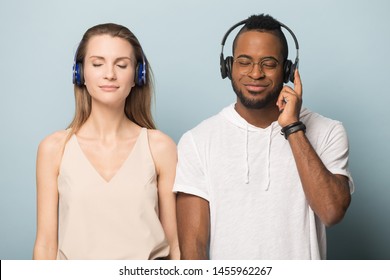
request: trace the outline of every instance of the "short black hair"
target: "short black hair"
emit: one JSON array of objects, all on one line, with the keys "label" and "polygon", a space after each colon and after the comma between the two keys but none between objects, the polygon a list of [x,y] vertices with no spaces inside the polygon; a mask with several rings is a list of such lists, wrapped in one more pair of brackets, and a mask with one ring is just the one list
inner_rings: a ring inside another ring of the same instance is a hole
[{"label": "short black hair", "polygon": [[286,62],[288,55],[288,46],[286,38],[284,34],[281,29],[281,25],[279,21],[272,17],[273,16],[262,14],[249,16],[244,25],[237,34],[233,42],[233,55],[235,49],[238,37],[243,33],[247,31],[251,31],[268,32],[275,34],[279,38],[282,45],[282,56]]}]

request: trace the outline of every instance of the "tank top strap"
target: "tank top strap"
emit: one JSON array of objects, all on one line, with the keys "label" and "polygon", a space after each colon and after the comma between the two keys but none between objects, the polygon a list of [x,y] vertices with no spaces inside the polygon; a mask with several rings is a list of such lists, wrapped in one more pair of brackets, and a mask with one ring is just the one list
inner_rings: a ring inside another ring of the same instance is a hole
[{"label": "tank top strap", "polygon": [[149,144],[148,133],[148,129],[144,127],[142,127],[141,130],[138,141],[141,143],[139,143],[142,148],[141,148],[143,151],[150,150]]}]

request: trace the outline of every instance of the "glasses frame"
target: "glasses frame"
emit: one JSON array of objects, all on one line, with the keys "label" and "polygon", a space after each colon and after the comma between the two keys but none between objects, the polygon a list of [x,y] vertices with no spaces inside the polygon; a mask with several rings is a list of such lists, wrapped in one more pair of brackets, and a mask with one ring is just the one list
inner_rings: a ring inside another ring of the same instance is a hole
[{"label": "glasses frame", "polygon": [[[278,67],[280,63],[276,58],[272,57],[265,57],[260,60],[260,61],[256,62],[252,59],[248,57],[240,57],[242,56],[235,58],[234,57],[233,62],[237,64],[239,72],[244,75],[246,75],[252,72],[253,72],[255,64],[256,65],[258,65],[260,71],[265,74],[270,74],[274,72]],[[265,62],[268,62],[266,61],[271,61],[276,63],[276,66],[267,68],[267,66],[265,66]],[[245,66],[239,62],[240,58],[241,60],[245,60],[250,63],[246,66]],[[247,69],[247,70],[244,69],[248,68]]]}]

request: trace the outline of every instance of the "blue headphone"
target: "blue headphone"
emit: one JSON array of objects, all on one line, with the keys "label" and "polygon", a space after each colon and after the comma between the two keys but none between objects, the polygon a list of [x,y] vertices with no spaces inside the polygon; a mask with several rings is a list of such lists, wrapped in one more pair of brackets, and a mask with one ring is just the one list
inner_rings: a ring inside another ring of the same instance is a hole
[{"label": "blue headphone", "polygon": [[[74,84],[78,86],[83,86],[85,81],[84,80],[82,62],[78,61],[77,60],[78,49],[77,48],[76,53],[74,58],[73,69],[73,75],[72,79],[73,83]],[[146,63],[144,55],[142,51],[142,62],[137,62],[137,63],[135,71],[135,84],[138,86],[142,86],[146,84]]]}]

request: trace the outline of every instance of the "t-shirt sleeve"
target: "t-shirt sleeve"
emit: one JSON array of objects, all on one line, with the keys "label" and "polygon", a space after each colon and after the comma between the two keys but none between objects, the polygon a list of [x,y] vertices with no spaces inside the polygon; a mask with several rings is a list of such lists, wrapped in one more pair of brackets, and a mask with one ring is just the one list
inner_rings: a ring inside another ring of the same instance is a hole
[{"label": "t-shirt sleeve", "polygon": [[332,128],[329,133],[325,140],[325,146],[320,155],[319,155],[327,169],[334,174],[338,174],[343,175],[349,178],[350,193],[354,193],[354,185],[353,180],[348,167],[349,151],[349,146],[347,134],[343,125],[338,121]]},{"label": "t-shirt sleeve", "polygon": [[204,167],[204,163],[201,159],[198,148],[193,138],[191,131],[184,134],[180,140],[178,146],[178,162],[176,172],[176,176],[173,191],[177,193],[177,192],[181,192],[198,196],[209,201],[209,194],[206,173]]}]

